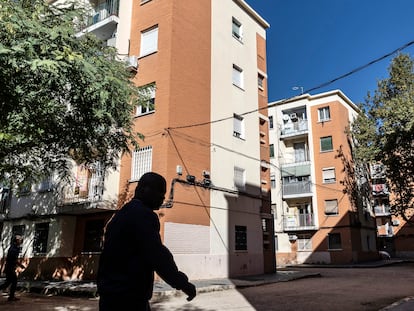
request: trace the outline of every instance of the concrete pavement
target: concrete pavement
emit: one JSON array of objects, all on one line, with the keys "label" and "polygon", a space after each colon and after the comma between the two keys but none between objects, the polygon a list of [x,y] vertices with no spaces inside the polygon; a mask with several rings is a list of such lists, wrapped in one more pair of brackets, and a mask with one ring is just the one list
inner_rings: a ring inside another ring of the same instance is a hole
[{"label": "concrete pavement", "polygon": [[[195,280],[191,281],[196,285],[198,293],[202,293],[216,291],[221,291],[245,287],[258,286],[273,283],[290,281],[310,277],[321,277],[321,273],[307,272],[305,268],[298,271],[293,270],[295,266],[283,269],[279,269],[276,273],[272,274],[258,275],[227,279],[228,278],[219,279]],[[92,281],[32,281],[20,280],[18,286],[22,290],[51,295],[62,295],[92,297],[97,297],[96,283]],[[356,268],[361,267],[365,268],[369,267],[373,268],[388,265],[401,263],[405,261],[393,259],[366,263],[336,266],[330,265],[301,265],[298,267],[304,267],[335,268]],[[181,292],[174,289],[164,282],[156,282],[154,285],[154,292],[152,304],[175,296],[183,295]],[[414,296],[398,301],[380,310],[381,311],[410,311],[414,310]],[[0,284],[5,280],[0,278]]]}]

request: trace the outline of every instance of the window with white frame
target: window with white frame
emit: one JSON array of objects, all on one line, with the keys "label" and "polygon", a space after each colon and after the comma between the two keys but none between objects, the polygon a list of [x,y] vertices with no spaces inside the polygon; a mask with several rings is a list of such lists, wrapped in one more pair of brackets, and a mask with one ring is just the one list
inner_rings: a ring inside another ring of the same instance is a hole
[{"label": "window with white frame", "polygon": [[332,199],[328,200],[325,200],[325,215],[338,215],[338,200],[336,199]]},{"label": "window with white frame", "polygon": [[238,167],[234,167],[234,183],[235,187],[239,190],[244,190],[245,188],[245,184],[246,180],[245,171],[243,168]]},{"label": "window with white frame", "polygon": [[312,241],[310,237],[311,236],[298,236],[297,243],[298,251],[311,251],[312,249]]},{"label": "window with white frame", "polygon": [[321,137],[320,140],[320,148],[321,152],[333,151],[333,147],[332,136],[327,136],[325,137]]},{"label": "window with white frame", "polygon": [[156,26],[141,32],[141,35],[140,57],[142,57],[148,55],[157,51],[158,49],[158,26]]},{"label": "window with white frame", "polygon": [[276,188],[276,179],[275,175],[271,174],[273,175],[270,175],[271,188]]},{"label": "window with white frame", "polygon": [[136,107],[136,116],[147,114],[153,112],[155,109],[155,89],[156,91],[155,83],[151,83],[145,88],[143,96],[144,96],[149,99]]},{"label": "window with white frame", "polygon": [[137,150],[133,152],[132,156],[131,177],[131,181],[138,181],[142,175],[148,172],[152,171],[152,146],[145,146],[147,147],[140,148]]},{"label": "window with white frame", "polygon": [[242,39],[242,25],[237,19],[233,17],[232,20],[232,35],[236,38],[241,41]]},{"label": "window with white frame", "polygon": [[323,168],[322,171],[323,183],[335,183],[336,181],[335,172],[335,168]]},{"label": "window with white frame", "polygon": [[237,86],[238,87],[243,89],[243,70],[239,67],[238,66],[233,64],[233,68],[232,79],[233,85]]},{"label": "window with white frame", "polygon": [[330,120],[330,110],[329,106],[327,107],[319,108],[318,111],[318,118],[320,122],[326,121]]},{"label": "window with white frame", "polygon": [[244,139],[244,130],[245,132],[244,125],[244,119],[242,116],[235,114],[234,113],[233,120],[233,136],[242,139]]}]

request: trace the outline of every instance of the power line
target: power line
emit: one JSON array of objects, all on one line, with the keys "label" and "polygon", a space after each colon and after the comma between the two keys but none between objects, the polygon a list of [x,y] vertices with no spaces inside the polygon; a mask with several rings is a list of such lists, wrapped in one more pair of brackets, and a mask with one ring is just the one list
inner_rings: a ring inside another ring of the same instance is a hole
[{"label": "power line", "polygon": [[[329,81],[323,83],[317,86],[311,88],[304,91],[304,93],[309,93],[311,92],[327,86],[337,81],[354,74],[390,56],[401,51],[414,44],[414,40],[413,40],[384,55],[373,60],[364,65],[358,67],[352,70]],[[229,120],[234,118],[231,116],[215,120],[198,123],[191,124],[187,125],[173,127],[169,129],[177,129],[195,127],[212,124]],[[259,108],[239,114],[242,116],[246,115],[266,109],[270,108],[276,105],[280,105],[296,97],[297,96],[292,96],[292,97],[279,101],[275,104],[264,107]]]},{"label": "power line", "polygon": [[[220,145],[215,143],[208,143],[198,138],[193,137],[187,134],[182,133],[177,131],[175,131],[172,129],[167,129],[167,134],[172,135],[171,131],[174,131],[175,135],[180,136],[184,139],[192,143],[196,143],[204,147],[209,147],[214,146],[223,150],[229,152],[239,155],[258,162],[262,162],[262,160],[240,152],[231,149]],[[344,192],[341,190],[336,189],[332,189],[332,188],[327,186],[315,183],[316,182],[309,181],[310,184],[327,190],[342,193]],[[266,164],[268,164],[274,168],[282,173],[289,173],[278,166],[270,162]],[[186,167],[187,174],[190,174],[187,169]],[[183,161],[182,157],[181,159],[180,157],[181,161]]]}]

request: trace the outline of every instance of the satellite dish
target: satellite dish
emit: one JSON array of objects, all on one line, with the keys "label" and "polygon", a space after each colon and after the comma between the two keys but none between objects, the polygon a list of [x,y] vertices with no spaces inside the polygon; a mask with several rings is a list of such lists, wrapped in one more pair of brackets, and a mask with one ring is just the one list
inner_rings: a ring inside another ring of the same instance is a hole
[{"label": "satellite dish", "polygon": [[283,118],[284,121],[288,121],[290,119],[289,115],[285,114],[284,114],[282,118]]}]

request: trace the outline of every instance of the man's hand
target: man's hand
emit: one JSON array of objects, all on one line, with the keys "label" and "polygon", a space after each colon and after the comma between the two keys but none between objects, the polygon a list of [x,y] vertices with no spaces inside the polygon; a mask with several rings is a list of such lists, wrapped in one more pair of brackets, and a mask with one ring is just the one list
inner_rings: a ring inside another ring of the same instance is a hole
[{"label": "man's hand", "polygon": [[187,301],[189,301],[193,300],[196,295],[196,288],[192,283],[188,283],[185,287],[181,289],[188,297],[187,296]]}]

